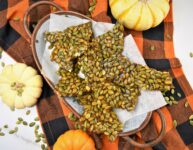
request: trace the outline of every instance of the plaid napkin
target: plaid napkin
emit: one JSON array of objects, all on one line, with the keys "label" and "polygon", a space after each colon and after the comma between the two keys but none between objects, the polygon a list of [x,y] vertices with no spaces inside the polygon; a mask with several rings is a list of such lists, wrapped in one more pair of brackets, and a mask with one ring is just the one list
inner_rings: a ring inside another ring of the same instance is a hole
[{"label": "plaid napkin", "polygon": [[[167,150],[175,150],[176,148],[180,150],[187,149],[193,149],[193,128],[189,123],[188,117],[193,113],[193,92],[182,70],[179,60],[175,57],[173,43],[173,25],[172,6],[172,2],[170,2],[171,8],[169,14],[162,24],[155,28],[143,32],[139,32],[128,30],[126,32],[127,34],[131,33],[135,40],[141,52],[145,59],[148,66],[156,69],[169,71],[173,77],[174,84],[176,93],[175,93],[174,98],[178,101],[178,105],[168,106],[161,109],[165,116],[167,124],[166,135],[160,143],[152,148],[148,148],[146,149]],[[31,46],[30,48],[29,38],[24,31],[22,22],[23,15],[29,5],[30,5],[38,0],[0,0],[0,46],[16,60],[19,62],[23,62],[36,68],[32,55]],[[57,97],[44,81],[44,89],[41,97],[37,105],[37,109],[48,144],[51,148],[59,136],[66,131],[73,128],[73,124],[67,117],[70,111],[62,102],[57,99]],[[137,140],[142,142],[149,141],[157,136],[160,130],[160,120],[157,114],[154,113],[151,121],[147,127],[141,132],[137,134]],[[111,22],[115,23],[116,21],[112,16],[108,4],[108,0],[98,0],[97,5],[92,17],[94,20],[99,21]],[[89,0],[52,0],[60,5],[66,10],[70,10],[79,12],[83,14],[88,14]],[[103,149],[105,150],[109,149],[114,150],[132,149],[131,145],[120,138],[112,143],[108,142],[107,138],[103,137]],[[41,18],[45,14],[50,12],[50,7],[42,6],[30,14],[30,28],[33,29],[33,25],[37,23],[37,20]],[[173,120],[178,122],[176,129],[173,124]],[[184,106],[187,101],[189,105],[186,109]],[[177,92],[181,94],[181,97],[177,96]],[[151,50],[153,45],[154,51]],[[169,92],[167,96],[170,96]]]}]

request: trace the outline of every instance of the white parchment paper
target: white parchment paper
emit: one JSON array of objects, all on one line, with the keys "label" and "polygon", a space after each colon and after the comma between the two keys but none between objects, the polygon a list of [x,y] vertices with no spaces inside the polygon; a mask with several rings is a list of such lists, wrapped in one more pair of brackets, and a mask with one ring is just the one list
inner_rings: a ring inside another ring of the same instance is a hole
[{"label": "white parchment paper", "polygon": [[[141,95],[139,97],[137,105],[134,111],[129,112],[125,110],[121,109],[116,109],[114,110],[116,113],[120,121],[124,124],[124,128],[123,131],[130,131],[137,128],[142,124],[146,117],[148,112],[155,110],[165,105],[166,105],[166,103],[160,91],[141,91]],[[88,20],[78,18],[73,16],[59,15],[51,14],[49,27],[49,31],[60,31],[65,29],[68,27],[77,25],[82,24],[88,22]],[[50,57],[52,50],[48,50],[49,43],[46,43],[46,47],[45,47],[42,59],[40,62],[42,63],[42,71],[55,85],[58,81],[59,77],[56,73],[58,69],[58,65],[54,62],[50,62]],[[130,61],[133,62],[144,65],[146,65],[144,60],[138,49],[134,40],[131,35],[127,35],[129,36],[125,37],[125,41],[123,55],[127,56]],[[95,38],[96,37],[104,33],[113,28],[114,24],[93,21],[92,24]],[[81,106],[75,101],[71,98],[68,97],[64,99],[75,109],[75,110],[81,114],[83,110],[83,107]]]}]

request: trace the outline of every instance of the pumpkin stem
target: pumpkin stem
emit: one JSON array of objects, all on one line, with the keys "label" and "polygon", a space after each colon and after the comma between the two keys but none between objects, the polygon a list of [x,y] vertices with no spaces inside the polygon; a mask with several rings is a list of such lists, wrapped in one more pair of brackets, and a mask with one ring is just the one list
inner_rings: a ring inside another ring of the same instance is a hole
[{"label": "pumpkin stem", "polygon": [[25,84],[17,82],[13,82],[11,85],[11,89],[15,91],[17,91],[17,95],[20,96],[22,96],[22,94],[24,90],[23,89],[25,86]]}]

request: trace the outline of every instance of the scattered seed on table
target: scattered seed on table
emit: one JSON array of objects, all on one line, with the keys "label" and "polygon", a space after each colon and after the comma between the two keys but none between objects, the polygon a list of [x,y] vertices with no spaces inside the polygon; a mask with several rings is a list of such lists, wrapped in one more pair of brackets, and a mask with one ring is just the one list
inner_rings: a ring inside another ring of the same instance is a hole
[{"label": "scattered seed on table", "polygon": [[168,103],[171,107],[172,105],[172,101],[168,101]]},{"label": "scattered seed on table", "polygon": [[42,150],[45,150],[45,146],[46,145],[42,144],[41,145]]},{"label": "scattered seed on table", "polygon": [[35,128],[35,130],[38,130],[39,129],[39,125],[36,125]]},{"label": "scattered seed on table", "polygon": [[4,128],[8,128],[8,125],[4,125]]},{"label": "scattered seed on table", "polygon": [[17,119],[22,122],[24,120],[20,117]]},{"label": "scattered seed on table", "polygon": [[181,93],[177,93],[177,96],[180,97],[181,97]]},{"label": "scattered seed on table", "polygon": [[46,139],[42,139],[42,141],[43,143],[47,143]]},{"label": "scattered seed on table", "polygon": [[21,121],[17,120],[16,123],[17,125],[21,124]]},{"label": "scattered seed on table", "polygon": [[4,136],[6,135],[2,132],[0,132],[0,136]]},{"label": "scattered seed on table", "polygon": [[32,112],[29,110],[28,110],[26,111],[26,115],[28,115]]},{"label": "scattered seed on table", "polygon": [[39,138],[34,141],[37,143],[38,143],[42,140]]},{"label": "scattered seed on table", "polygon": [[190,54],[189,54],[191,58],[193,57],[193,53],[191,51]]},{"label": "scattered seed on table", "polygon": [[41,138],[42,137],[38,134],[35,134],[35,135],[37,139]]},{"label": "scattered seed on table", "polygon": [[[36,24],[32,24],[33,30],[36,26]],[[30,46],[31,46],[31,45],[30,44]]]},{"label": "scattered seed on table", "polygon": [[38,131],[36,130],[34,130],[35,135],[39,134],[38,133]]},{"label": "scattered seed on table", "polygon": [[33,120],[35,121],[39,121],[39,118],[37,117]]},{"label": "scattered seed on table", "polygon": [[175,100],[173,96],[170,96],[170,98],[173,102]]},{"label": "scattered seed on table", "polygon": [[27,126],[29,124],[25,121],[23,121],[23,125]]},{"label": "scattered seed on table", "polygon": [[56,11],[56,7],[52,7],[52,11]]},{"label": "scattered seed on table", "polygon": [[151,45],[150,48],[151,51],[154,51],[155,50],[155,46],[153,45]]},{"label": "scattered seed on table", "polygon": [[192,114],[189,118],[189,120],[193,120],[193,116]]},{"label": "scattered seed on table", "polygon": [[15,132],[15,130],[11,130],[10,129],[9,134],[14,134]]},{"label": "scattered seed on table", "polygon": [[185,106],[186,109],[189,105],[189,104],[186,100],[184,107]]},{"label": "scattered seed on table", "polygon": [[32,122],[28,125],[31,127],[33,127],[35,124],[35,122]]},{"label": "scattered seed on table", "polygon": [[13,20],[15,21],[19,21],[21,19],[18,17],[14,17]]},{"label": "scattered seed on table", "polygon": [[169,97],[165,97],[165,100],[168,101],[169,101]]},{"label": "scattered seed on table", "polygon": [[171,91],[171,94],[174,94],[175,92],[175,90],[173,88]]},{"label": "scattered seed on table", "polygon": [[177,126],[177,121],[175,120],[173,120],[173,124],[176,129]]},{"label": "scattered seed on table", "polygon": [[40,133],[41,138],[45,138],[45,135],[42,133]]}]

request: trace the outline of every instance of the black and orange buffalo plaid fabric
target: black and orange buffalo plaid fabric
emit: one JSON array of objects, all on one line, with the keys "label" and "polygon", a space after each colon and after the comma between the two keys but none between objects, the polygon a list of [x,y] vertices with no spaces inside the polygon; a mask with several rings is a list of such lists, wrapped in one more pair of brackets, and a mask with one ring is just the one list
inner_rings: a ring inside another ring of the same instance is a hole
[{"label": "black and orange buffalo plaid fabric", "polygon": [[[193,127],[189,123],[189,117],[193,112],[193,92],[183,72],[180,62],[175,56],[173,44],[173,27],[172,4],[170,0],[171,9],[166,19],[157,27],[143,32],[129,31],[126,32],[132,34],[148,66],[156,69],[169,71],[173,77],[173,81],[176,93],[175,93],[174,98],[178,101],[177,105],[168,106],[161,109],[166,119],[167,126],[165,135],[162,141],[157,145],[151,148],[146,149],[165,150],[184,150],[193,149]],[[23,17],[24,13],[29,6],[38,0],[0,0],[0,46],[16,60],[16,61],[25,63],[34,67],[36,66],[33,58],[28,35],[24,32],[23,23]],[[49,147],[51,148],[59,136],[66,131],[73,128],[73,124],[67,117],[70,111],[62,102],[58,100],[56,96],[51,89],[45,82],[43,92],[37,105],[37,109],[41,122]],[[115,23],[116,21],[112,16],[108,4],[108,0],[97,0],[96,8],[92,16],[93,20],[100,21],[111,22]],[[141,141],[148,141],[157,136],[161,126],[160,120],[157,114],[155,112],[149,125],[144,130],[137,134],[138,139]],[[79,12],[87,15],[89,6],[89,0],[52,0],[61,6],[66,10],[70,10]],[[117,139],[114,143],[109,143],[105,136],[103,139],[103,150],[121,150],[132,149],[131,145],[130,145],[121,139]],[[50,11],[50,7],[42,6],[31,12],[30,17],[30,29],[33,30],[33,25],[37,23],[37,20]],[[173,120],[178,122],[176,129],[173,124]],[[153,45],[156,48],[151,52],[150,47]],[[184,106],[187,101],[189,105],[186,109]],[[181,97],[177,96],[177,93],[181,93]],[[166,94],[170,97],[170,93]]]}]

